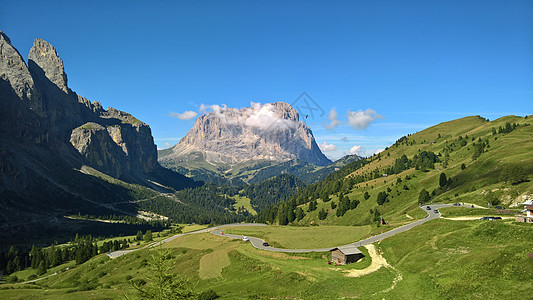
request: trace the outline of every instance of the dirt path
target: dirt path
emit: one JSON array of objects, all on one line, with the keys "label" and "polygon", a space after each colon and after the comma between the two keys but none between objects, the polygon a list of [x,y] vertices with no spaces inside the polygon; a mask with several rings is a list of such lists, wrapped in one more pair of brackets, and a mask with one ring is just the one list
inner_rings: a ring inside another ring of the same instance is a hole
[{"label": "dirt path", "polygon": [[363,246],[367,249],[371,259],[371,265],[366,268],[361,270],[357,270],[357,269],[345,271],[346,272],[345,277],[358,277],[370,274],[378,270],[383,266],[387,267],[391,267],[383,257],[379,254],[377,252],[373,244]]}]

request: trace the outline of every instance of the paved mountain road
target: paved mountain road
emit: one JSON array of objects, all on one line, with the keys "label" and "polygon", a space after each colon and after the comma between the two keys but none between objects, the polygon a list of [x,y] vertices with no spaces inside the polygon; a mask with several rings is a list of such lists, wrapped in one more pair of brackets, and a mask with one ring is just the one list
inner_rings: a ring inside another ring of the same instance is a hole
[{"label": "paved mountain road", "polygon": [[[413,222],[369,238],[342,246],[354,246],[359,247],[374,243],[395,235],[399,233],[404,232],[431,220],[442,217],[440,213],[433,211],[445,207],[472,207],[469,205],[463,205],[455,206],[451,204],[430,204],[419,207],[426,211],[428,215],[424,219]],[[321,252],[330,251],[336,247],[309,249],[287,249],[268,246],[263,246],[264,240],[254,237],[246,236],[255,248],[268,251],[297,253],[314,252]],[[225,234],[221,229],[217,229],[210,232],[215,235],[231,238],[237,238],[242,239],[244,235]],[[225,227],[223,224],[218,227]],[[427,209],[428,206],[431,209]]]},{"label": "paved mountain road", "polygon": [[[169,242],[184,235],[210,232],[211,234],[236,239],[242,239],[244,235],[227,234],[223,233],[223,228],[249,226],[267,226],[266,224],[258,223],[237,223],[217,226],[181,234],[178,234],[167,238],[159,242],[155,242],[136,249],[114,251],[106,254],[110,257],[114,258],[142,249],[152,247]],[[445,207],[452,207],[452,204],[431,204],[420,207],[420,208],[426,211],[428,215],[424,219],[413,222],[369,238],[342,246],[352,245],[358,247],[374,243],[408,230],[433,219],[442,217],[440,213],[433,211]],[[320,252],[329,251],[335,247],[326,248],[304,249],[289,249],[272,247],[263,245],[264,240],[256,237],[247,236],[252,245],[258,249],[269,251],[293,253]],[[466,205],[460,205],[455,207],[471,207],[470,204]],[[429,211],[425,208],[429,206]]]}]

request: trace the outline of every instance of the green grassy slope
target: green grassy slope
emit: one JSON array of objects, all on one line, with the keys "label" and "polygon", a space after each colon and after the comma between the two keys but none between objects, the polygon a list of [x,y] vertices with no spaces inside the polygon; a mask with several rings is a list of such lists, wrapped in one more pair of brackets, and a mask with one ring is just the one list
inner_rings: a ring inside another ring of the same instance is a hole
[{"label": "green grassy slope", "polygon": [[[172,272],[189,281],[196,293],[211,289],[224,299],[278,299],[282,298],[319,299],[357,298],[366,299],[509,299],[526,296],[533,286],[530,276],[533,265],[533,243],[529,237],[533,234],[533,227],[528,224],[519,224],[512,221],[454,221],[437,219],[375,244],[389,265],[361,277],[346,277],[347,271],[366,269],[373,263],[366,249],[362,248],[365,258],[354,264],[336,267],[327,264],[327,253],[297,254],[274,253],[255,249],[248,243],[208,234],[200,234],[184,236],[164,245],[172,252],[168,257]],[[0,299],[103,299],[137,295],[128,280],[144,280],[150,283],[148,264],[149,257],[157,250],[142,250],[112,260],[102,254],[79,266],[69,265],[71,269],[32,284],[4,284],[0,286]],[[272,236],[283,231],[283,227],[271,227]],[[273,242],[281,242],[275,236]]]},{"label": "green grassy slope", "polygon": [[[486,206],[491,202],[498,202],[507,207],[533,197],[533,138],[533,126],[529,126],[531,118],[508,116],[490,122],[480,117],[468,117],[443,123],[403,138],[381,153],[368,158],[363,166],[358,168],[350,165],[329,176],[325,180],[283,203],[270,212],[270,216],[276,216],[276,221],[283,209],[299,206],[306,212],[306,216],[299,221],[292,222],[302,225],[316,224],[359,225],[372,223],[375,214],[370,212],[377,209],[382,217],[391,224],[401,223],[426,216],[418,208],[418,200],[421,189],[426,189],[429,193],[436,192],[429,201],[446,203],[463,202]],[[424,151],[429,151],[437,154],[437,161],[432,168],[422,171],[413,167],[396,174],[383,175],[403,155],[410,159]],[[352,200],[361,201],[356,209],[348,210],[343,217],[336,217],[336,209],[331,208],[331,202],[339,205],[338,196],[339,191]],[[504,176],[507,171],[518,165],[529,179],[518,183],[506,182]],[[505,128],[506,123],[515,123],[519,126],[509,133],[498,133],[499,126]],[[452,180],[444,187],[439,189],[439,179],[442,172]],[[476,160],[472,157],[477,145],[488,144]],[[388,193],[387,202],[378,206],[377,197],[380,192]],[[317,210],[309,212],[309,201],[317,199]],[[329,213],[324,220],[319,220],[318,213],[323,209]],[[331,199],[328,203],[321,201],[325,190]],[[366,191],[371,196],[367,199],[363,198]],[[362,182],[354,181],[357,177],[364,178]],[[265,220],[270,221],[267,212]],[[492,127],[497,131],[493,136]]]}]

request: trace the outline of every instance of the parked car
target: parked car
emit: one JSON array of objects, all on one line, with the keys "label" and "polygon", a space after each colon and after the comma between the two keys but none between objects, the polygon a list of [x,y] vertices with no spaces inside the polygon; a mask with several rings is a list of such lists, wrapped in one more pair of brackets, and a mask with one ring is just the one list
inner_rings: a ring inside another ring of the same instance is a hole
[{"label": "parked car", "polygon": [[242,242],[247,242],[250,240],[245,236],[243,236],[242,240],[244,241]]},{"label": "parked car", "polygon": [[434,213],[439,213],[437,209],[436,210],[435,208]]},{"label": "parked car", "polygon": [[495,206],[495,209],[506,209],[504,207],[500,206]]},{"label": "parked car", "polygon": [[458,203],[455,203],[452,205],[456,206],[460,206],[462,204]]},{"label": "parked car", "polygon": [[431,210],[431,208],[432,207],[428,206],[427,205],[426,210]]},{"label": "parked car", "polygon": [[263,242],[263,246],[266,247],[270,246],[269,245],[267,242]]},{"label": "parked car", "polygon": [[482,217],[481,220],[491,220],[489,221],[498,220],[502,220],[502,218],[500,217]]}]

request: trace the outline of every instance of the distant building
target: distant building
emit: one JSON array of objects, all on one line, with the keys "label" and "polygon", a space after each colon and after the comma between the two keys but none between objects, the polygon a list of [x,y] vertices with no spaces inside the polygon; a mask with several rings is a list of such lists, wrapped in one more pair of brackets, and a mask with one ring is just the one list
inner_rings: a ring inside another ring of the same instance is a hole
[{"label": "distant building", "polygon": [[516,222],[518,222],[533,223],[533,200],[529,200],[521,204],[525,205],[524,206],[524,208],[521,212],[522,214],[515,215],[516,219]]},{"label": "distant building", "polygon": [[349,245],[351,246],[342,246],[331,250],[331,262],[343,265],[352,263],[357,261],[360,259],[364,256],[360,250],[357,247]]}]

